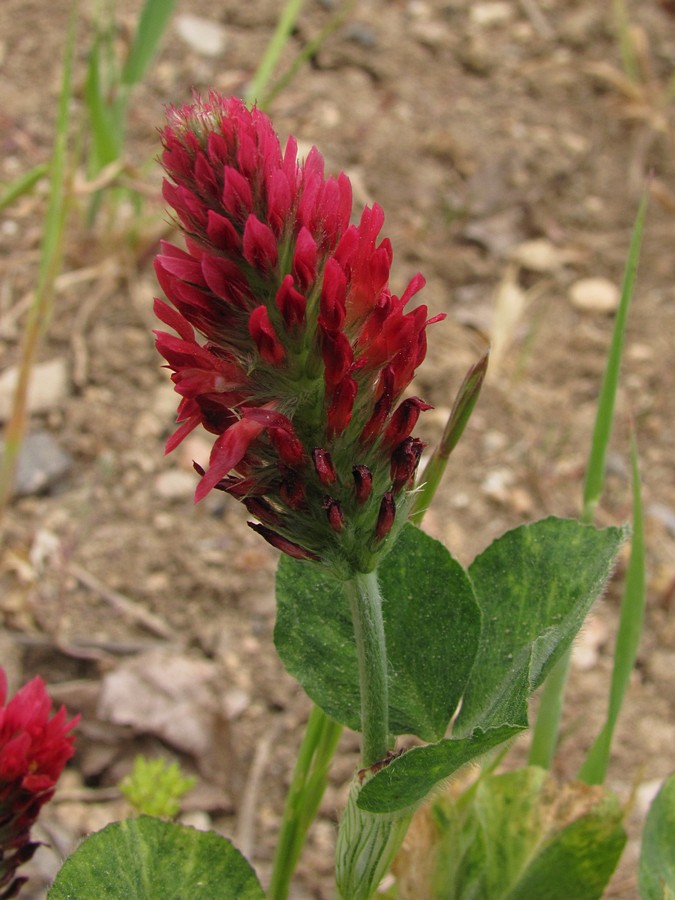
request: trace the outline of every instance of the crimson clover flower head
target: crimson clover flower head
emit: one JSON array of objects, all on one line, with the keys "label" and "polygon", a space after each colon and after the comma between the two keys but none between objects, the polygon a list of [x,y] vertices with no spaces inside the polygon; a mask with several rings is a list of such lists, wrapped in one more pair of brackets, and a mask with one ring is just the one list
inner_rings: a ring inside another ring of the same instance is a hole
[{"label": "crimson clover flower head", "polygon": [[178,429],[166,444],[168,453],[199,424],[215,436],[208,471],[196,466],[202,477],[195,494],[198,501],[216,487],[243,502],[257,522],[248,523],[270,543],[294,557],[321,561],[343,575],[372,569],[405,520],[405,509],[423,444],[411,435],[421,411],[431,408],[418,397],[401,398],[426,352],[426,326],[443,316],[429,319],[426,306],[407,307],[425,282],[421,275],[415,276],[399,298],[388,288],[393,249],[388,239],[378,239],[385,218],[380,206],[365,207],[357,223],[352,223],[352,191],[347,175],[325,176],[323,158],[314,147],[301,162],[292,136],[283,149],[269,119],[258,108],[248,109],[242,101],[213,93],[182,108],[170,108],[163,133],[164,199],[174,211],[185,239],[185,250],[165,242],[155,264],[158,281],[169,301],[155,300],[156,316],[175,333],[156,331],[157,348],[167,362],[180,400],[177,417]]},{"label": "crimson clover flower head", "polygon": [[52,796],[57,782],[67,761],[74,753],[74,736],[69,733],[79,721],[79,716],[66,722],[67,712],[63,706],[50,718],[51,702],[42,679],[36,677],[17,692],[6,706],[7,684],[5,671],[0,666],[0,900],[15,896],[26,879],[14,876],[18,866],[30,859],[39,845],[30,841],[30,831],[42,807]]}]

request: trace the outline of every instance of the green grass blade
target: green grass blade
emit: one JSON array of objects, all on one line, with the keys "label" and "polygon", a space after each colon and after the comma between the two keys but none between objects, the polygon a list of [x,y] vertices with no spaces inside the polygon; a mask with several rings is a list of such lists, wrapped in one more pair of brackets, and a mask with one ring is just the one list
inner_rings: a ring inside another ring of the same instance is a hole
[{"label": "green grass blade", "polygon": [[0,195],[0,213],[23,195],[31,191],[35,184],[41,180],[49,171],[49,164],[43,163],[36,166],[28,172],[23,174],[5,187]]},{"label": "green grass blade", "polygon": [[[595,425],[584,487],[581,521],[588,523],[592,522],[594,510],[604,488],[605,459],[613,422],[615,402],[628,312],[633,293],[649,196],[645,190],[639,206],[633,230],[625,269],[621,296],[599,398]],[[557,746],[570,651],[558,663],[544,686],[541,697],[540,711],[533,729],[530,757],[530,763],[549,768]]]},{"label": "green grass blade", "polygon": [[119,158],[122,147],[121,123],[117,121],[116,108],[110,105],[105,97],[102,74],[101,36],[97,36],[91,49],[85,85],[84,94],[90,124],[92,144],[89,175],[97,175],[102,168]]},{"label": "green grass blade", "polygon": [[563,705],[565,688],[568,676],[571,654],[569,649],[557,662],[545,682],[541,693],[539,709],[535,725],[533,729],[528,760],[528,765],[537,766],[547,769],[551,767],[556,750]]},{"label": "green grass blade", "polygon": [[409,517],[412,524],[419,525],[431,503],[444,473],[450,455],[457,444],[469,420],[478,399],[487,371],[489,356],[489,350],[468,371],[459,389],[441,439],[419,479],[420,488],[416,493]]},{"label": "green grass blade", "polygon": [[267,895],[270,900],[283,900],[288,897],[291,879],[300,856],[310,827],[317,813],[327,782],[330,765],[343,729],[340,725],[328,717],[318,706],[313,706],[296,762],[291,784],[288,791]]},{"label": "green grass blade", "polygon": [[341,11],[337,13],[319,33],[305,44],[295,57],[287,70],[278,78],[270,89],[262,96],[258,96],[258,106],[263,109],[268,107],[271,103],[288,85],[295,77],[305,63],[315,55],[321,46],[345,21],[356,6],[356,0],[351,0]]},{"label": "green grass blade", "polygon": [[631,35],[630,22],[624,0],[614,0],[613,11],[623,69],[628,78],[635,84],[640,83],[640,69],[636,54],[635,47]]},{"label": "green grass blade", "polygon": [[245,98],[247,103],[251,104],[256,102],[265,96],[270,79],[282,52],[290,36],[303,5],[303,0],[287,0],[274,33],[260,62]]},{"label": "green grass blade", "polygon": [[619,378],[622,353],[628,314],[635,283],[648,201],[648,194],[645,190],[639,207],[630,244],[624,275],[621,297],[617,313],[605,372],[600,392],[589,460],[584,484],[582,521],[590,523],[604,486],[605,466],[605,459],[613,422],[615,401]]},{"label": "green grass blade", "polygon": [[579,774],[579,779],[590,784],[603,784],[609,763],[612,738],[636,659],[644,621],[646,587],[644,525],[637,446],[633,435],[631,451],[633,507],[632,512],[633,521],[631,549],[621,606],[619,626],[614,653],[614,664],[606,722],[589,752]]},{"label": "green grass blade", "polygon": [[57,115],[56,133],[51,164],[50,193],[42,241],[38,282],[29,311],[23,335],[18,378],[11,412],[5,429],[4,450],[0,467],[0,516],[4,510],[12,494],[17,461],[26,427],[28,387],[40,340],[50,318],[54,281],[61,266],[63,237],[68,204],[67,182],[69,113],[72,96],[72,78],[77,10],[77,3],[72,10],[64,58],[63,73]]},{"label": "green grass blade", "polygon": [[175,0],[146,0],[141,13],[134,40],[121,74],[120,84],[130,87],[140,82],[147,70],[155,54],[175,7]]}]

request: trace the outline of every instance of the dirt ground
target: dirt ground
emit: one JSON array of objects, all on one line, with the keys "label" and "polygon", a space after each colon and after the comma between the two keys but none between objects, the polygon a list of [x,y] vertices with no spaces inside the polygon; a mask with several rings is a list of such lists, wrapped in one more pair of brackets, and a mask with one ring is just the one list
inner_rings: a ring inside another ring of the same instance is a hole
[{"label": "dirt ground", "polygon": [[[429,331],[430,351],[414,390],[435,406],[420,429],[427,442],[436,441],[463,375],[491,340],[494,354],[490,378],[425,527],[465,563],[504,529],[547,515],[577,515],[597,396],[613,322],[612,313],[645,173],[655,173],[638,284],[629,323],[606,493],[596,515],[598,524],[621,523],[630,517],[629,421],[636,425],[646,513],[648,592],[645,635],[618,733],[608,783],[629,806],[630,842],[607,897],[636,898],[637,839],[648,803],[663,777],[675,768],[675,523],[673,337],[675,333],[673,109],[666,92],[675,67],[675,24],[672,3],[626,0],[642,72],[633,83],[625,81],[611,0],[362,0],[269,110],[280,133],[320,147],[331,170],[349,173],[358,205],[378,200],[394,247],[393,288],[399,290],[418,269],[428,278],[423,301],[449,318]],[[40,836],[52,846],[36,854],[28,897],[41,897],[62,856],[86,833],[128,812],[115,787],[137,752],[160,753],[198,774],[199,784],[187,800],[185,820],[233,836],[266,879],[284,793],[309,703],[278,662],[273,646],[275,553],[246,527],[244,509],[213,495],[195,509],[191,458],[205,460],[209,444],[199,435],[166,458],[162,446],[172,428],[176,399],[152,343],[153,253],[169,227],[159,199],[158,137],[164,104],[186,102],[193,88],[243,92],[272,33],[281,3],[182,0],[150,76],[131,98],[125,159],[144,199],[139,213],[124,199],[104,208],[93,229],[85,225],[86,173],[76,171],[77,201],[66,236],[64,265],[39,357],[55,367],[43,376],[30,430],[56,442],[62,463],[39,490],[27,483],[5,517],[0,560],[0,660],[15,685],[40,672],[58,701],[83,714],[76,757],[42,823]],[[49,158],[71,0],[3,0],[0,4],[0,178],[6,182]],[[592,615],[575,653],[557,774],[572,779],[604,718],[623,565]],[[47,188],[43,185],[8,208],[0,220],[0,349],[3,372],[16,362],[31,289],[35,283]],[[295,898],[332,898],[332,851],[337,817],[356,758],[357,738],[346,733],[293,890]],[[78,22],[73,142],[86,146],[82,91],[95,4],[84,0]],[[307,1],[285,60],[317,34],[341,6],[337,0]],[[118,0],[116,14],[120,53],[128,43],[141,0]],[[213,47],[188,32],[186,13],[206,18]],[[49,466],[33,459],[30,471]]]}]

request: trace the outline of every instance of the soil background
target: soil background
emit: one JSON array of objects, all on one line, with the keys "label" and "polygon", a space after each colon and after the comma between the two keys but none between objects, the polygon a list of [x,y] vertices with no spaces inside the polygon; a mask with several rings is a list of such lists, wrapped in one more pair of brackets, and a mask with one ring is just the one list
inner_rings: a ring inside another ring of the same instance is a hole
[{"label": "soil background", "polygon": [[[673,108],[666,90],[675,70],[675,19],[671,2],[626,0],[641,71],[636,81],[626,82],[610,0],[362,0],[268,109],[282,138],[293,132],[305,148],[317,143],[331,171],[345,170],[352,180],[357,208],[375,200],[383,206],[395,252],[392,287],[399,292],[418,269],[428,280],[421,299],[448,319],[429,330],[429,354],[415,381],[415,392],[434,405],[418,431],[433,446],[467,368],[493,343],[492,371],[425,526],[465,564],[504,529],[548,515],[577,516],[597,397],[613,323],[612,314],[645,175],[653,171],[652,195],[635,298],[629,322],[605,494],[596,515],[597,524],[623,523],[630,518],[629,422],[635,423],[643,481],[648,553],[647,627],[616,738],[608,784],[631,809],[627,822],[631,839],[607,897],[635,898],[638,838],[649,801],[675,763],[675,522],[673,340],[675,334]],[[188,102],[192,89],[243,93],[275,27],[281,3],[181,0],[150,75],[131,97],[122,179],[143,191],[140,209],[123,197],[104,205],[93,227],[86,226],[87,174],[79,167],[53,312],[42,342],[34,405],[20,491],[4,520],[0,565],[0,660],[15,687],[40,672],[57,701],[82,714],[77,753],[40,825],[39,837],[50,845],[36,854],[26,897],[42,897],[61,860],[85,833],[129,812],[115,787],[139,751],[176,759],[199,780],[185,804],[185,821],[233,836],[266,879],[284,794],[310,704],[277,660],[272,642],[276,553],[247,528],[245,510],[214,495],[195,508],[191,459],[207,460],[209,441],[195,435],[169,458],[162,447],[173,427],[176,399],[152,341],[153,254],[172,229],[161,203],[158,134],[165,104]],[[0,4],[0,178],[7,183],[50,157],[70,1],[4,0]],[[572,779],[604,719],[625,557],[606,596],[596,605],[575,649],[557,775]],[[3,375],[17,362],[22,326],[36,279],[47,189],[44,183],[6,209],[0,222],[0,347]],[[357,736],[345,733],[324,802],[294,883],[294,898],[331,898],[335,823],[357,758]],[[96,4],[82,1],[77,28],[72,144],[87,148],[83,88]],[[280,69],[333,18],[339,4],[307,1]],[[128,46],[141,0],[120,0],[115,5],[115,42],[121,55]],[[0,404],[10,402],[7,382],[0,379]],[[201,17],[202,37],[185,15]],[[523,761],[524,744],[509,759]]]}]

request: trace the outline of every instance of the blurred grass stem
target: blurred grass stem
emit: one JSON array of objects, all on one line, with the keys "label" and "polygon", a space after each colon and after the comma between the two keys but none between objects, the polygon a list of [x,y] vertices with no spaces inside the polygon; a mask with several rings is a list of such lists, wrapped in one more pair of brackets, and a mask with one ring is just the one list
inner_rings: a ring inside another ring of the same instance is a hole
[{"label": "blurred grass stem", "polygon": [[[625,268],[621,296],[600,393],[584,486],[581,521],[586,524],[592,524],[595,509],[604,488],[606,455],[612,429],[628,313],[634,290],[649,194],[645,189],[639,206],[634,226]],[[563,701],[571,652],[571,648],[557,663],[544,686],[541,696],[540,710],[534,727],[529,760],[530,764],[549,768],[558,743]]]},{"label": "blurred grass stem", "polygon": [[632,542],[621,604],[619,625],[613,658],[614,662],[606,722],[589,751],[578,778],[589,784],[603,784],[609,764],[613,735],[637,656],[644,620],[646,585],[644,527],[637,445],[633,434],[631,446],[632,490]]},{"label": "blurred grass stem", "polygon": [[27,425],[28,390],[41,339],[50,319],[55,281],[62,263],[64,228],[70,201],[69,181],[67,172],[68,152],[69,109],[72,93],[72,76],[77,10],[77,3],[72,9],[64,57],[63,72],[57,114],[56,134],[50,168],[50,192],[41,247],[38,280],[29,310],[23,333],[18,378],[11,412],[4,433],[4,451],[0,468],[0,517],[4,511],[13,493],[17,463]]}]

